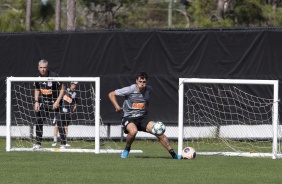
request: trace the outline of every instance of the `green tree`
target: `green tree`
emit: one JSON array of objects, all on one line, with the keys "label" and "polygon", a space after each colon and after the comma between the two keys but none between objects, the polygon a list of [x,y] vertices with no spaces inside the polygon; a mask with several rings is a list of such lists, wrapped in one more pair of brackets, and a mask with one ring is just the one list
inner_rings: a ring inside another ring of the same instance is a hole
[{"label": "green tree", "polygon": [[[71,29],[103,29],[126,28],[204,28],[229,27],[252,26],[278,26],[282,25],[282,4],[281,0],[177,0],[179,1],[152,0],[77,0],[75,6],[75,15],[72,19],[73,25]],[[44,1],[38,0],[34,1],[30,0],[0,0],[0,31],[5,32],[48,30],[68,29],[68,28],[67,3],[75,1],[61,0],[48,0]],[[32,2],[32,7],[28,10],[26,2]],[[30,9],[32,13],[30,17],[28,15]]]},{"label": "green tree", "polygon": [[234,0],[234,6],[232,10],[228,12],[229,16],[233,17],[233,21],[239,26],[259,26],[266,25],[266,23],[268,19],[268,15],[272,13],[271,8],[271,6],[267,5],[264,0],[251,0],[247,1],[241,0]]},{"label": "green tree", "polygon": [[44,5],[44,3],[33,4],[34,15],[32,19],[32,26],[33,30],[53,30],[55,25],[54,26],[55,9],[55,5],[53,1],[47,1]]},{"label": "green tree", "polygon": [[2,7],[2,10],[0,14],[0,31],[5,32],[19,32],[28,30],[52,30],[54,27],[54,4],[50,1],[49,0],[46,4],[42,4],[41,1],[32,1],[32,6],[31,8],[32,12],[31,16],[30,23],[29,23],[31,27],[27,29],[26,21],[27,23],[26,12],[27,8],[26,7],[26,0],[19,0],[15,1],[11,0],[3,0],[1,1],[0,2],[0,7]]},{"label": "green tree", "polygon": [[2,10],[0,14],[0,31],[3,32],[26,31],[25,18],[25,14],[26,16],[25,9],[26,7],[25,0],[18,0],[16,4],[15,4],[13,0],[2,0],[1,3]]},{"label": "green tree", "polygon": [[[221,23],[218,22],[217,10],[217,6],[215,1],[213,0],[203,0],[199,1],[193,1],[187,10],[191,18],[191,22],[190,27],[199,28],[206,28],[215,27],[219,26],[219,24],[225,25],[226,20],[221,21]],[[229,25],[227,26],[231,26],[233,25]]]},{"label": "green tree", "polygon": [[147,0],[141,0],[137,1],[133,0],[81,0],[80,4],[83,10],[82,13],[83,17],[83,21],[80,22],[80,26],[87,29],[101,29],[106,28],[104,29],[111,28],[120,28],[121,25],[119,17],[120,16],[124,14],[127,14],[131,8],[145,4],[149,1]]},{"label": "green tree", "polygon": [[[118,15],[118,22],[120,23],[120,27],[125,28],[179,28],[188,27],[190,20],[190,18],[186,10],[186,5],[179,2],[168,4],[170,3],[164,1],[156,3],[152,3],[149,1],[142,4],[135,3],[135,4],[131,3],[126,6],[127,11],[125,13]],[[171,20],[169,20],[169,11],[171,11]],[[171,21],[171,25],[169,25],[169,21]],[[171,10],[168,9],[171,8]]]},{"label": "green tree", "polygon": [[[272,4],[268,4],[265,0],[230,0],[226,1],[214,0],[193,0],[187,10],[191,18],[191,27],[209,28],[216,27],[224,27],[255,26],[268,26],[272,21],[272,25],[279,23],[275,21],[278,17],[274,15],[279,13],[281,10],[276,9],[276,12],[272,10]],[[227,2],[229,4],[223,4]]]}]

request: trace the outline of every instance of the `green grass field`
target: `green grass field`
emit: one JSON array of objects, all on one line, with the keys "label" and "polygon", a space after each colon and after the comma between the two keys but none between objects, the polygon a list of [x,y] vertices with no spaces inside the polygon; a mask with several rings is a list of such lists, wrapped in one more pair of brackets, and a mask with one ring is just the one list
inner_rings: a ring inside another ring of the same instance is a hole
[{"label": "green grass field", "polygon": [[[70,153],[50,152],[5,152],[5,141],[3,138],[0,142],[0,184],[12,184],[16,183],[25,184],[38,184],[71,183],[78,184],[82,183],[113,184],[127,184],[131,183],[136,184],[155,183],[170,184],[191,183],[196,184],[200,183],[215,184],[252,184],[264,184],[268,183],[273,184],[282,184],[282,160],[273,160],[270,158],[255,158],[235,157],[213,156],[198,156],[193,160],[176,160],[172,159],[168,152],[161,146],[159,142],[149,141],[135,141],[131,149],[142,149],[144,153],[140,154],[130,154],[128,159],[121,159],[119,154]],[[125,143],[116,142],[123,148]],[[176,151],[177,149],[177,143],[172,143]]]}]

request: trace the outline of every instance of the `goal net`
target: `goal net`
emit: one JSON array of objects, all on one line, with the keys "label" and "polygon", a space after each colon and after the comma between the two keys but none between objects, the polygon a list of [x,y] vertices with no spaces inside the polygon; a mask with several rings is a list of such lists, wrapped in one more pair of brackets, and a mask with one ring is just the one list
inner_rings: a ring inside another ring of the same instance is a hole
[{"label": "goal net", "polygon": [[279,103],[278,92],[279,80],[263,80],[219,79],[201,79],[179,78],[179,127],[178,150],[179,154],[184,147],[194,147],[198,155],[219,155],[236,156],[259,157],[271,157],[274,159],[281,157],[280,141],[281,139],[281,128],[279,121],[278,105]]},{"label": "goal net", "polygon": [[[100,77],[52,77],[8,77],[6,81],[7,85],[6,120],[6,151],[34,151],[33,146],[36,142],[36,126],[37,122],[36,113],[34,110],[34,96],[35,82],[55,83],[59,82],[65,84],[67,90],[70,86],[72,81],[78,82],[75,89],[77,109],[69,115],[71,118],[67,127],[65,127],[66,137],[67,143],[69,147],[65,149],[60,149],[60,134],[54,135],[54,125],[57,121],[53,113],[48,114],[42,128],[43,138],[40,149],[35,151],[68,152],[82,152],[105,153],[120,153],[122,150],[113,140],[121,135],[121,130],[120,125],[114,127],[116,131],[112,131],[113,126],[104,125],[104,124],[100,116]],[[54,136],[58,136],[56,146],[53,143]],[[143,152],[140,150],[132,150],[133,154],[135,152]],[[62,113],[62,109],[57,115]]]}]

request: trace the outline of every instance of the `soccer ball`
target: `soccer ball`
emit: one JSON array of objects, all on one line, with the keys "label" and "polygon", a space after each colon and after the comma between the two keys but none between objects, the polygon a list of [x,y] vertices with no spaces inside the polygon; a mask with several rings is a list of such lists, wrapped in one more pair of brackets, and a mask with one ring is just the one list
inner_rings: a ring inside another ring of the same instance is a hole
[{"label": "soccer ball", "polygon": [[182,152],[182,155],[183,159],[194,159],[196,156],[196,152],[194,148],[190,147],[185,147]]},{"label": "soccer ball", "polygon": [[165,126],[162,122],[158,121],[159,122],[155,122],[152,127],[152,133],[156,135],[160,135],[164,134],[166,127]]}]

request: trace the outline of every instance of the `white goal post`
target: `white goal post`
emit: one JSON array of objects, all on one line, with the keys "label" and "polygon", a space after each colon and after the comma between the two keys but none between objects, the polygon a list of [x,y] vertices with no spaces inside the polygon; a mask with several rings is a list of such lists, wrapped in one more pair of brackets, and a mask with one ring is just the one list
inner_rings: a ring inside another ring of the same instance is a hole
[{"label": "white goal post", "polygon": [[[33,108],[34,102],[34,82],[46,82],[47,84],[57,82],[64,83],[66,87],[70,86],[72,81],[78,82],[76,92],[78,96],[77,110],[70,115],[73,117],[68,127],[67,142],[71,145],[66,149],[61,149],[58,145],[54,146],[53,144],[55,118],[47,117],[46,121],[44,121],[42,133],[43,133],[42,147],[38,151],[63,152],[89,152],[98,154],[99,153],[121,153],[122,149],[112,140],[112,134],[109,135],[110,126],[105,126],[100,115],[100,77],[7,77],[6,84],[7,89],[6,94],[6,151],[36,151],[32,148],[35,143],[35,136],[36,114]],[[131,153],[142,153],[142,150],[132,150]],[[116,135],[120,136],[121,132],[120,124],[116,129],[120,130]],[[60,138],[58,134],[58,144]]]},{"label": "white goal post", "polygon": [[[281,138],[281,128],[279,122],[279,114],[278,110],[279,104],[279,96],[278,92],[279,84],[279,80],[255,80],[233,79],[215,79],[193,78],[179,78],[179,96],[178,119],[179,133],[178,142],[178,153],[181,154],[183,148],[189,146],[194,147],[199,155],[219,155],[236,156],[259,157],[264,157],[281,158],[280,142]],[[260,97],[252,93],[253,87],[257,86],[260,89],[265,89],[267,85],[271,94],[271,97]],[[251,90],[244,91],[246,87],[251,87]]]}]

